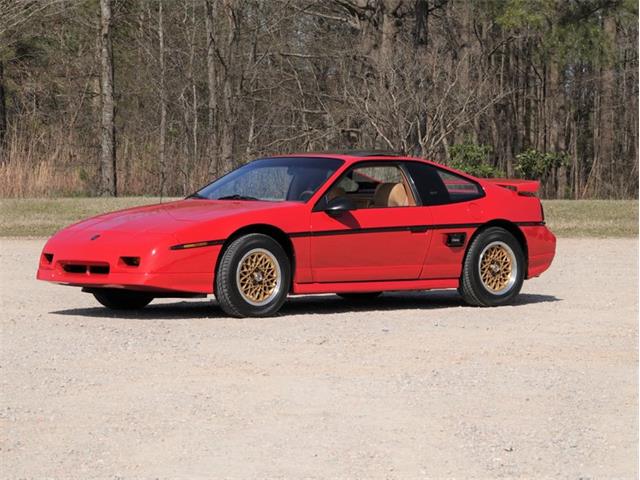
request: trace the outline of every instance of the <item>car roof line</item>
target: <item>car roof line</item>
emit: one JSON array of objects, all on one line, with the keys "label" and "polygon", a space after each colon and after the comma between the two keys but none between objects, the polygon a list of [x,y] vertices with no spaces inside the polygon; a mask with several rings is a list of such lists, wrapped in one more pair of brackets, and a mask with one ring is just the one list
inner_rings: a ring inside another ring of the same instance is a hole
[{"label": "car roof line", "polygon": [[431,161],[420,157],[416,157],[398,153],[386,153],[382,152],[376,153],[360,152],[359,150],[357,154],[328,151],[326,152],[302,152],[287,154],[281,154],[269,155],[262,158],[316,158],[330,158],[360,160],[397,160],[401,159],[408,160],[418,160],[427,162]]}]

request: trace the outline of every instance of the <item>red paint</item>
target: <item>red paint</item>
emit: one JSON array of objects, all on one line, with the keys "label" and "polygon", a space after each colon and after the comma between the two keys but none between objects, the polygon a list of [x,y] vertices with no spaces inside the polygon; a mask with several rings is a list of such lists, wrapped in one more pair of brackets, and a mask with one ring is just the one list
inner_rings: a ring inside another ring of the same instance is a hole
[{"label": "red paint", "polygon": [[[417,279],[424,263],[430,237],[431,231],[413,233],[407,230],[398,231],[363,233],[348,235],[314,236],[310,238],[310,260],[313,282],[344,282]],[[401,208],[372,208],[350,211],[337,218],[333,218],[322,212],[312,212],[310,218],[310,232],[320,232],[328,230],[347,231],[354,229],[367,229],[416,225],[425,225],[431,223],[429,213],[425,207],[403,207]]]},{"label": "red paint", "polygon": [[[530,194],[536,182],[502,181],[477,179],[437,165],[479,183],[486,194],[483,198],[445,205],[363,209],[351,211],[334,218],[323,212],[313,212],[313,207],[340,175],[355,163],[365,161],[410,161],[431,163],[421,159],[405,157],[359,157],[325,154],[297,154],[306,157],[326,157],[343,159],[344,163],[306,203],[215,200],[185,200],[124,210],[95,217],[65,228],[53,236],[44,247],[37,275],[38,279],[57,283],[88,287],[103,286],[149,290],[167,293],[213,293],[214,273],[223,244],[180,250],[169,249],[174,245],[216,240],[226,240],[243,228],[276,228],[291,238],[295,267],[292,293],[314,293],[449,288],[456,288],[466,247],[475,232],[488,222],[539,223],[543,221],[539,199],[499,185],[506,185]],[[528,226],[517,226],[525,237],[528,262],[527,278],[538,276],[549,267],[555,253],[555,237],[544,225]],[[65,263],[109,265],[109,273],[72,273],[62,270]],[[467,233],[464,247],[446,246],[447,233]],[[140,257],[140,266],[128,266],[119,259],[124,256]],[[349,233],[355,229],[365,229],[363,233]],[[48,262],[45,254],[53,254],[52,262]],[[322,235],[331,230],[333,235]]]},{"label": "red paint", "polygon": [[520,193],[534,193],[538,191],[540,186],[540,182],[533,180],[513,179],[495,178],[490,179],[485,179],[486,182],[494,183],[501,186],[505,187],[510,188]]}]

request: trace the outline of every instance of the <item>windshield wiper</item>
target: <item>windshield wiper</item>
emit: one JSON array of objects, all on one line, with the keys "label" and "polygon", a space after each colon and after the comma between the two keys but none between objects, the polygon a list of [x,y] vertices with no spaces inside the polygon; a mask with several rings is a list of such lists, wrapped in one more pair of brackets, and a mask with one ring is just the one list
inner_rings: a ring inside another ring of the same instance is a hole
[{"label": "windshield wiper", "polygon": [[186,197],[186,199],[208,199],[208,198],[196,192]]},{"label": "windshield wiper", "polygon": [[259,201],[259,199],[255,197],[236,194],[232,194],[234,195],[230,195],[217,198],[216,200],[248,200]]}]

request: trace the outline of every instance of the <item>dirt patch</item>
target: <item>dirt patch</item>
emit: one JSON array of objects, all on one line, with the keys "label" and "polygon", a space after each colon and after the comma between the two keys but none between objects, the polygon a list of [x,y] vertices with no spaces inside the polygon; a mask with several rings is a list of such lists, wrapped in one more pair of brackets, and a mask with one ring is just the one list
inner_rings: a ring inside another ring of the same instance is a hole
[{"label": "dirt patch", "polygon": [[276,319],[226,319],[216,305],[202,301],[158,301],[139,314],[114,315],[99,307],[92,297],[75,289],[34,281],[36,264],[43,240],[0,240],[0,258],[2,326],[0,432],[2,478],[263,477],[312,478],[521,477],[604,477],[637,478],[638,248],[637,239],[560,239],[556,262],[542,278],[527,281],[517,305],[495,309],[468,308],[454,292],[394,293],[357,308],[333,296],[293,298]]}]

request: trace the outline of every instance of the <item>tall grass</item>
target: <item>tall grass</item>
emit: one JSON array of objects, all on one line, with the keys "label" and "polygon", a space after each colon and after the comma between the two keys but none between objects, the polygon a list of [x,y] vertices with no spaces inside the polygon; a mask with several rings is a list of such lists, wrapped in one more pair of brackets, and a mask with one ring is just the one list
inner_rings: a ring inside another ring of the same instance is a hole
[{"label": "tall grass", "polygon": [[63,195],[70,196],[88,193],[87,185],[83,178],[83,171],[77,163],[77,159],[85,157],[87,152],[82,151],[59,129],[46,129],[36,133],[34,128],[19,128],[14,125],[8,136],[8,141],[0,158],[0,196],[4,197],[49,196],[56,196]]},{"label": "tall grass", "polygon": [[[23,123],[13,125],[7,136],[8,140],[4,149],[0,149],[0,198],[93,196],[97,193],[99,180],[98,139],[78,138],[77,133],[65,131],[64,127],[45,127]],[[126,137],[120,137],[117,149],[118,195],[136,196],[141,195],[159,195],[161,188],[156,143],[154,138],[132,141]],[[202,154],[196,161],[188,152],[169,144],[167,148],[168,172],[165,184],[167,194],[180,196],[194,191],[211,180],[207,171],[208,161]]]}]

